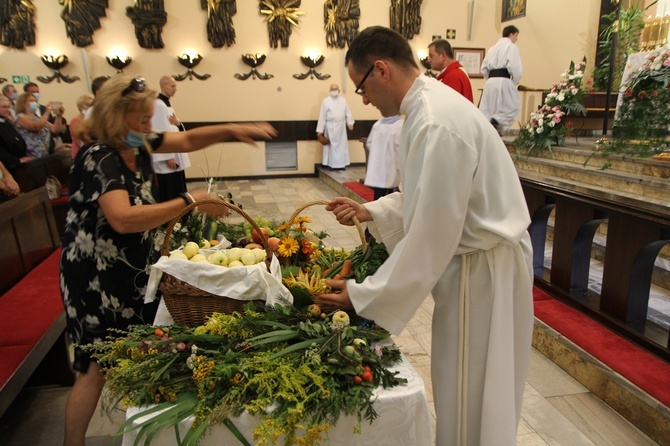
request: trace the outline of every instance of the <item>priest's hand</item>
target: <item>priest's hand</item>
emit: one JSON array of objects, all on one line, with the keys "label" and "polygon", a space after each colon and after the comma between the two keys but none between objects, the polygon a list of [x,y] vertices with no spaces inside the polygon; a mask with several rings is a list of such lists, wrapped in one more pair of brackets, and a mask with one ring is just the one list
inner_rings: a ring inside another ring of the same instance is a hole
[{"label": "priest's hand", "polygon": [[343,310],[352,309],[353,305],[350,299],[346,285],[346,280],[327,279],[325,283],[334,290],[340,290],[340,292],[336,293],[318,295],[313,301],[325,308],[341,309]]},{"label": "priest's hand", "polygon": [[372,221],[372,217],[368,210],[362,205],[351,199],[343,197],[337,197],[330,201],[326,206],[325,210],[333,212],[338,222],[343,225],[354,226],[353,217],[356,217],[360,223]]}]

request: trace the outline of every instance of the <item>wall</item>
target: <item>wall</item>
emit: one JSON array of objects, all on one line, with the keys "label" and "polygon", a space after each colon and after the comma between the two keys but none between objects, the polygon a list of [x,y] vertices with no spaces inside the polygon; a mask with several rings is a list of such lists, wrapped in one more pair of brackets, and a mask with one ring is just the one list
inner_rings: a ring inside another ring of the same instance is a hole
[{"label": "wall", "polygon": [[[186,72],[175,57],[190,49],[200,53],[204,58],[194,71],[213,75],[208,81],[186,80],[179,83],[178,91],[172,102],[180,119],[187,122],[267,120],[317,120],[321,100],[327,95],[329,83],[341,85],[355,118],[359,120],[376,120],[381,116],[373,106],[366,107],[353,92],[354,86],[347,77],[343,64],[345,50],[326,48],[323,27],[323,0],[303,0],[300,9],[304,12],[299,29],[294,29],[288,48],[271,49],[264,20],[256,0],[237,0],[237,13],[233,18],[236,34],[236,44],[229,48],[213,49],[206,36],[206,12],[200,9],[200,0],[169,0],[164,3],[169,18],[162,35],[165,49],[145,50],[137,44],[132,23],[125,15],[125,8],[133,4],[132,0],[110,0],[107,16],[101,20],[102,28],[93,35],[94,44],[82,49],[75,47],[65,35],[65,27],[60,15],[62,8],[55,0],[32,0],[36,8],[37,44],[21,51],[0,46],[0,78],[24,73],[34,80],[37,76],[51,74],[39,59],[42,54],[66,54],[71,62],[61,71],[83,78],[114,74],[115,70],[107,64],[104,57],[120,50],[134,58],[124,72],[144,76],[149,84],[157,87],[159,76]],[[433,35],[446,36],[446,29],[455,29],[457,34],[451,46],[470,48],[489,48],[500,36],[504,25],[513,24],[521,30],[518,43],[524,65],[522,84],[534,88],[547,88],[558,81],[561,73],[569,64],[585,55],[593,62],[596,45],[596,26],[601,0],[567,0],[557,3],[544,0],[527,0],[526,17],[501,23],[502,0],[424,0],[421,9],[423,19],[421,33],[409,41],[417,53],[425,53]],[[231,145],[226,146],[225,156],[243,160],[227,159],[219,173],[230,175],[264,174],[264,150]],[[68,119],[76,114],[75,98],[88,91],[86,81],[70,84],[60,83],[40,84],[43,101],[63,100]],[[361,0],[360,29],[373,25],[389,25],[389,0]],[[318,70],[333,76],[328,80],[296,80],[291,75],[306,71],[298,57],[310,51],[321,53],[327,57]],[[259,71],[273,74],[275,78],[265,81],[254,79],[239,82],[233,75],[250,71],[240,58],[243,53],[260,53],[268,55]],[[315,163],[319,163],[321,149],[316,141],[299,142],[299,173],[313,172]],[[351,162],[364,162],[364,153],[360,142],[350,141]],[[540,94],[526,94],[524,100],[524,115],[537,108]],[[485,83],[482,79],[472,79],[476,102]],[[475,5],[471,40],[467,39],[470,7]],[[204,167],[194,167],[187,172],[190,177],[201,177]],[[207,156],[210,163],[218,157]]]}]

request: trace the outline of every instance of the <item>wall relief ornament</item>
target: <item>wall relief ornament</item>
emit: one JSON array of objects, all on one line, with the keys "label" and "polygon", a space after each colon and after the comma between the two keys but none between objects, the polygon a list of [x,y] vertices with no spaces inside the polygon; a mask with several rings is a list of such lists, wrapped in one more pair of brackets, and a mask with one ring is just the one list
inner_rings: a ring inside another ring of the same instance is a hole
[{"label": "wall relief ornament", "polygon": [[306,14],[302,11],[298,11],[302,0],[261,0],[259,4],[260,9],[260,13],[266,15],[266,19],[267,23],[271,48],[277,48],[281,43],[281,47],[289,47],[289,38],[292,32],[292,26],[298,27],[300,16]]},{"label": "wall relief ornament", "polygon": [[12,48],[21,49],[27,46],[31,46],[35,45],[35,24],[34,19],[36,8],[30,0],[0,0],[0,44]]},{"label": "wall relief ornament", "polygon": [[390,15],[390,28],[397,32],[409,40],[419,33],[421,28],[421,21],[420,8],[423,0],[391,0]]},{"label": "wall relief ornament", "polygon": [[164,9],[164,0],[135,0],[134,6],[126,8],[126,14],[132,21],[135,27],[135,33],[140,47],[149,49],[156,48],[163,48],[164,44],[162,40],[162,27],[167,23],[167,14]]},{"label": "wall relief ornament", "polygon": [[236,5],[236,0],[201,0],[201,8],[207,10],[207,30],[208,40],[214,48],[219,48],[225,46],[231,47],[235,43],[236,34],[233,26],[232,17],[237,12]]},{"label": "wall relief ornament", "polygon": [[326,42],[328,47],[343,48],[349,45],[353,39],[358,33],[360,14],[360,5],[359,0],[327,0],[324,4],[324,28],[326,32]]},{"label": "wall relief ornament", "polygon": [[59,4],[63,6],[61,17],[66,25],[66,33],[73,44],[79,47],[85,47],[93,43],[93,35],[95,31],[101,28],[100,18],[106,16],[106,8],[108,8],[108,0],[59,0]]}]

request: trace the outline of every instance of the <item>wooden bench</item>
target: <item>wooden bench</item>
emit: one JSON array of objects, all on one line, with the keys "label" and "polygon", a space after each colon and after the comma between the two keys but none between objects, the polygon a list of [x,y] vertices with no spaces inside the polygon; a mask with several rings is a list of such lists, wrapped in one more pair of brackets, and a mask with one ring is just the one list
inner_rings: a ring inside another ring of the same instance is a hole
[{"label": "wooden bench", "polygon": [[0,362],[0,417],[4,413],[25,385],[43,385],[50,384],[73,385],[74,375],[71,370],[65,333],[66,323],[59,285],[60,242],[47,191],[43,186],[0,205],[0,277]]}]

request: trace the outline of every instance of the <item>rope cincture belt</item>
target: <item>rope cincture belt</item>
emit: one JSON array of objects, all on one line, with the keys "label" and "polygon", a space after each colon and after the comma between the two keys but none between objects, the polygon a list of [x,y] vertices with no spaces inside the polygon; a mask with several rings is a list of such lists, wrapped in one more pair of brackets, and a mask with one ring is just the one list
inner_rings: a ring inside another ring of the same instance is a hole
[{"label": "rope cincture belt", "polygon": [[489,71],[489,78],[501,77],[510,79],[512,77],[507,69],[508,68],[497,68]]}]

